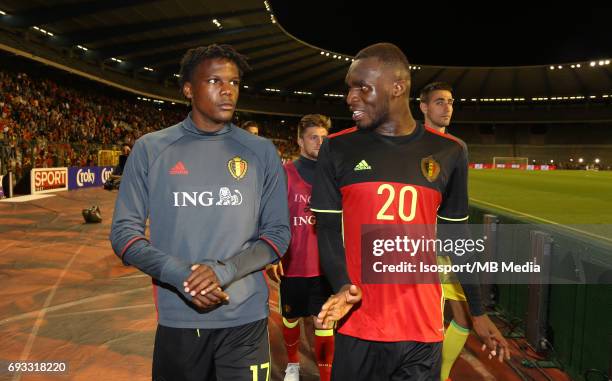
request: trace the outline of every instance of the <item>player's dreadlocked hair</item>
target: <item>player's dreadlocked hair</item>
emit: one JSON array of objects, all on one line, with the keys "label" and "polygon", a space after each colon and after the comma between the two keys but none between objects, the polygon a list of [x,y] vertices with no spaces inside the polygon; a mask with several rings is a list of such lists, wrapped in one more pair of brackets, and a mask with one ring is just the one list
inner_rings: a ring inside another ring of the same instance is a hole
[{"label": "player's dreadlocked hair", "polygon": [[223,44],[222,45],[212,44],[211,45],[194,48],[188,50],[183,57],[180,64],[180,73],[179,84],[182,89],[185,82],[189,82],[192,78],[193,73],[200,63],[208,59],[224,58],[230,60],[235,63],[238,68],[240,76],[241,78],[244,72],[251,70],[247,62],[245,56],[237,52],[232,46]]}]

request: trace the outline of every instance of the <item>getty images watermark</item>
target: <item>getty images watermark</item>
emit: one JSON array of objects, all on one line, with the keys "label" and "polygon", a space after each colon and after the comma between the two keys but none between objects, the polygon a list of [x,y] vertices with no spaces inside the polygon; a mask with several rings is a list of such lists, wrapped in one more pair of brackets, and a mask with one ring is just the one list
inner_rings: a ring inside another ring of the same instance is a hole
[{"label": "getty images watermark", "polygon": [[[372,284],[450,283],[472,281],[493,284],[612,284],[612,225],[579,225],[564,226],[540,224],[446,224],[442,225],[376,224],[361,226],[361,266],[363,283]],[[478,277],[463,275],[476,273]]]}]

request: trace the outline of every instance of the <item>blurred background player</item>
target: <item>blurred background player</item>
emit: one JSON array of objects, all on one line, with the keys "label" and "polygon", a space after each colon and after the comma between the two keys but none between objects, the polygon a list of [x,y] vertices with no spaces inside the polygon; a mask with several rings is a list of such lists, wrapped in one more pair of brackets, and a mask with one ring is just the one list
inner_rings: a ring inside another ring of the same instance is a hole
[{"label": "blurred background player", "polygon": [[[443,294],[446,302],[450,307],[452,319],[445,331],[442,352],[442,362],[440,380],[449,380],[450,373],[453,365],[460,354],[468,337],[472,325],[468,304],[461,284],[451,282],[449,277],[442,277]],[[420,93],[420,109],[423,113],[425,126],[444,134],[448,134],[447,129],[450,124],[453,112],[453,100],[452,88],[449,84],[442,82],[434,82],[424,86]],[[448,257],[438,256],[438,264],[448,264]],[[459,140],[462,144],[466,144]]]},{"label": "blurred background player", "polygon": [[323,276],[320,268],[317,241],[315,233],[315,217],[310,208],[310,198],[316,162],[320,147],[331,126],[331,118],[318,114],[312,114],[303,116],[298,124],[298,135],[297,140],[300,151],[300,158],[284,165],[287,178],[291,233],[291,239],[289,248],[281,263],[270,267],[267,272],[271,279],[280,282],[280,294],[283,322],[283,335],[288,357],[288,362],[284,381],[299,381],[299,353],[300,331],[299,319],[303,317],[312,317],[315,330],[315,356],[321,380],[326,381],[330,379],[334,348],[333,329],[326,329],[316,321],[316,316],[327,299],[332,293],[330,285]]},{"label": "blurred background player", "polygon": [[258,124],[254,121],[247,121],[242,124],[242,128],[248,132],[254,135],[259,135],[259,128]]},{"label": "blurred background player", "polygon": [[453,112],[453,105],[454,101],[452,92],[452,88],[449,84],[442,82],[433,82],[422,88],[420,95],[420,108],[425,118],[424,122],[426,127],[430,127],[442,133],[446,133],[446,130],[450,123]]}]

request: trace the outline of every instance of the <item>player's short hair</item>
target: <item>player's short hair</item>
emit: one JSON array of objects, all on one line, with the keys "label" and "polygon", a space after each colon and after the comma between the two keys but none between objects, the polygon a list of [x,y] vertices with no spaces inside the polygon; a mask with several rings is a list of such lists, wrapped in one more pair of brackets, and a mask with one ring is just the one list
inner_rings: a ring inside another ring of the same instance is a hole
[{"label": "player's short hair", "polygon": [[408,59],[399,47],[391,43],[378,43],[369,46],[359,51],[355,57],[355,60],[370,58],[377,58],[386,65],[400,68],[409,78],[410,70],[410,65]]},{"label": "player's short hair", "polygon": [[245,72],[250,70],[250,67],[247,62],[246,56],[239,53],[231,46],[226,44],[216,45],[218,44],[213,44],[190,49],[189,49],[182,58],[180,63],[179,82],[181,89],[185,83],[192,81],[192,76],[198,65],[202,62],[208,59],[227,59],[233,62],[238,68],[240,77],[242,77]]},{"label": "player's short hair", "polygon": [[246,121],[242,124],[241,128],[246,130],[249,127],[255,127],[259,129],[259,126],[257,122],[253,121]]},{"label": "player's short hair", "polygon": [[307,128],[316,127],[321,127],[327,130],[331,129],[331,119],[327,116],[320,114],[308,114],[303,116],[300,120],[298,124],[298,138],[303,137],[304,132]]},{"label": "player's short hair", "polygon": [[453,91],[452,86],[445,82],[432,82],[423,87],[420,93],[419,99],[421,103],[428,103],[430,100],[430,96],[432,92],[439,90],[444,90],[448,91],[452,93]]}]

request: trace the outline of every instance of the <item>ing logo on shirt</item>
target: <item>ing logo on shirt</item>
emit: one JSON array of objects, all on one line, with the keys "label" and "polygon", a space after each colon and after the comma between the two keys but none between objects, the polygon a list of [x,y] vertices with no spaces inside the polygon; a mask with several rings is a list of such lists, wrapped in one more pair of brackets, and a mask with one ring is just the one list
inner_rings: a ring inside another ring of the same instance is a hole
[{"label": "ing logo on shirt", "polygon": [[246,175],[248,168],[248,163],[243,159],[238,156],[236,156],[229,160],[227,164],[228,170],[231,175],[237,180],[241,179]]}]

